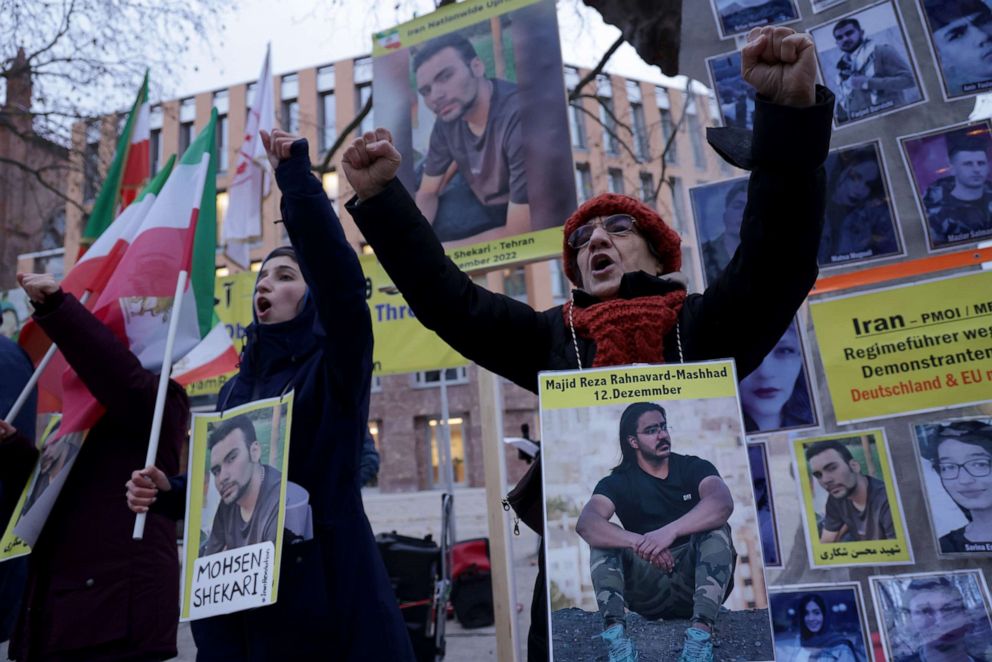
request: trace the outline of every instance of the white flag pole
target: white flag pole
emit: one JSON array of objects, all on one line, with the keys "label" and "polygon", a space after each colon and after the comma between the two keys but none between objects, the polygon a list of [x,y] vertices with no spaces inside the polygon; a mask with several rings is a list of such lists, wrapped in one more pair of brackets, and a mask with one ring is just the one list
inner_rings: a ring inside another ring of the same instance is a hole
[{"label": "white flag pole", "polygon": [[[187,270],[181,270],[178,276],[167,336],[165,350],[156,398],[145,466],[154,465],[157,455],[166,395],[172,366],[172,355],[174,342],[177,331],[182,301],[188,275]],[[132,536],[133,540],[142,540],[147,513],[142,512],[136,515]]]},{"label": "white flag pole", "polygon": [[[26,384],[19,396],[3,419],[5,423],[10,424],[17,417],[40,378],[40,377],[59,348],[53,342],[35,369],[31,377]],[[85,290],[80,299],[80,303],[85,305],[91,294],[91,290]]]}]

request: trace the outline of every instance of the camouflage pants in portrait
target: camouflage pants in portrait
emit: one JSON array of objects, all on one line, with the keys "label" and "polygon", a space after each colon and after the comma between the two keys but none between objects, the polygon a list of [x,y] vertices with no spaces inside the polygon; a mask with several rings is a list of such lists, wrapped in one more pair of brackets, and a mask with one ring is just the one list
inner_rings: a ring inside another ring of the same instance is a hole
[{"label": "camouflage pants in portrait", "polygon": [[642,559],[633,550],[592,548],[590,558],[591,576],[600,612],[604,618],[606,629],[616,623],[626,624],[626,608],[650,620],[665,618],[689,618],[713,626],[720,607],[733,589],[733,575],[737,556],[732,542],[729,524],[720,528],[692,535],[689,542],[670,549],[675,565],[671,574]]}]

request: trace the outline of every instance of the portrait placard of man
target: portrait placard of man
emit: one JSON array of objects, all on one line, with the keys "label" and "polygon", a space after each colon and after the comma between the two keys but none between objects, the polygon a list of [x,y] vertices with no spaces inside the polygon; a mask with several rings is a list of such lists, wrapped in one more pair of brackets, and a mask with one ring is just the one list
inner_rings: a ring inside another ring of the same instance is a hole
[{"label": "portrait placard of man", "polygon": [[987,604],[987,591],[979,570],[961,570],[937,573],[870,578],[889,659],[895,662],[979,662],[992,659],[992,629]]},{"label": "portrait placard of man", "polygon": [[486,75],[486,67],[471,41],[460,33],[448,33],[425,43],[413,50],[412,67],[417,91],[430,111],[436,116],[415,197],[418,206],[442,241],[458,240],[504,226],[513,235],[530,230],[530,208],[528,200],[525,152],[516,83]]},{"label": "portrait placard of man", "polygon": [[[642,402],[629,405],[621,415],[618,434],[622,461],[600,480],[578,518],[575,532],[589,545],[592,582],[603,624],[602,638],[611,646],[626,639],[627,610],[650,620],[665,618],[692,619],[685,640],[706,639],[717,621],[721,606],[733,590],[733,575],[737,558],[728,521],[734,509],[732,493],[712,463],[694,455],[674,453],[666,410],[656,403]],[[610,521],[615,514],[620,521],[620,526]]]},{"label": "portrait placard of man", "polygon": [[837,440],[826,440],[813,443],[806,447],[805,454],[809,473],[828,495],[823,519],[820,528],[819,538],[822,543],[895,539],[896,532],[884,481],[864,473],[861,463],[855,459],[847,445]]},{"label": "portrait placard of man", "polygon": [[838,126],[894,111],[924,100],[918,77],[913,67],[907,41],[901,27],[901,23],[892,3],[883,2],[810,30],[816,43],[820,68],[824,78],[836,92],[835,120]]},{"label": "portrait placard of man", "polygon": [[275,542],[277,538],[281,488],[281,472],[261,461],[262,450],[253,422],[247,415],[241,414],[220,422],[208,435],[208,468],[220,500],[208,538],[203,546],[200,557],[266,541]]},{"label": "portrait placard of man", "polygon": [[992,235],[992,184],[990,180],[989,151],[992,138],[986,126],[974,125],[947,133],[944,137],[947,160],[947,175],[939,178],[927,187],[923,197],[930,233],[931,242],[934,247],[972,242]]},{"label": "portrait placard of man", "polygon": [[945,95],[948,99],[980,93],[992,88],[992,10],[986,0],[925,0],[923,6],[931,41],[934,47],[943,81]]}]

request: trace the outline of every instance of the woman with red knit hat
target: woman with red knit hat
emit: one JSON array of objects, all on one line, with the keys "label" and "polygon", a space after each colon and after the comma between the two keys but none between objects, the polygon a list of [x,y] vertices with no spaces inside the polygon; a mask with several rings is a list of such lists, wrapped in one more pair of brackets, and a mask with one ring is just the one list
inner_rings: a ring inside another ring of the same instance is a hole
[{"label": "woman with red knit hat", "polygon": [[[585,202],[564,224],[563,258],[566,273],[577,287],[567,304],[539,313],[526,304],[477,286],[449,260],[407,191],[395,177],[401,159],[387,130],[379,129],[355,140],[343,155],[343,169],[357,195],[346,206],[386,270],[420,320],[468,359],[536,393],[538,372],[625,364],[693,361],[733,357],[740,379],[756,368],[785,331],[815,281],[824,205],[823,165],[829,146],[833,94],[815,86],[815,51],[810,37],[787,28],[753,29],[742,52],[743,77],[758,90],[753,134],[737,129],[710,130],[710,143],[730,163],[752,171],[740,247],[722,274],[701,294],[688,294],[681,273],[680,237],[652,208],[628,196],[604,194]],[[529,660],[547,659],[548,652],[543,558],[532,608]],[[712,660],[712,645],[707,641],[681,659]],[[611,660],[636,660],[632,646],[625,653],[611,648]]]}]

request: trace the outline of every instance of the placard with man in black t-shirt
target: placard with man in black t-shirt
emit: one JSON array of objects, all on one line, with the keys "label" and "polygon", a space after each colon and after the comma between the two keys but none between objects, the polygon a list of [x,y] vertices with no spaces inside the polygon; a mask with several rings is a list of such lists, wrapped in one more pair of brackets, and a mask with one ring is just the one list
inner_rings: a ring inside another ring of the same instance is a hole
[{"label": "placard with man in black t-shirt", "polygon": [[[715,623],[721,605],[731,590],[736,557],[728,520],[734,509],[732,494],[712,463],[696,456],[673,453],[665,409],[656,403],[640,402],[629,405],[620,417],[619,436],[622,459],[609,475],[600,480],[579,517],[575,530],[589,545],[592,583],[604,622],[604,639],[612,629],[625,629],[627,608],[649,619],[692,617],[693,628],[709,632]],[[609,521],[616,513],[622,527]]]}]

